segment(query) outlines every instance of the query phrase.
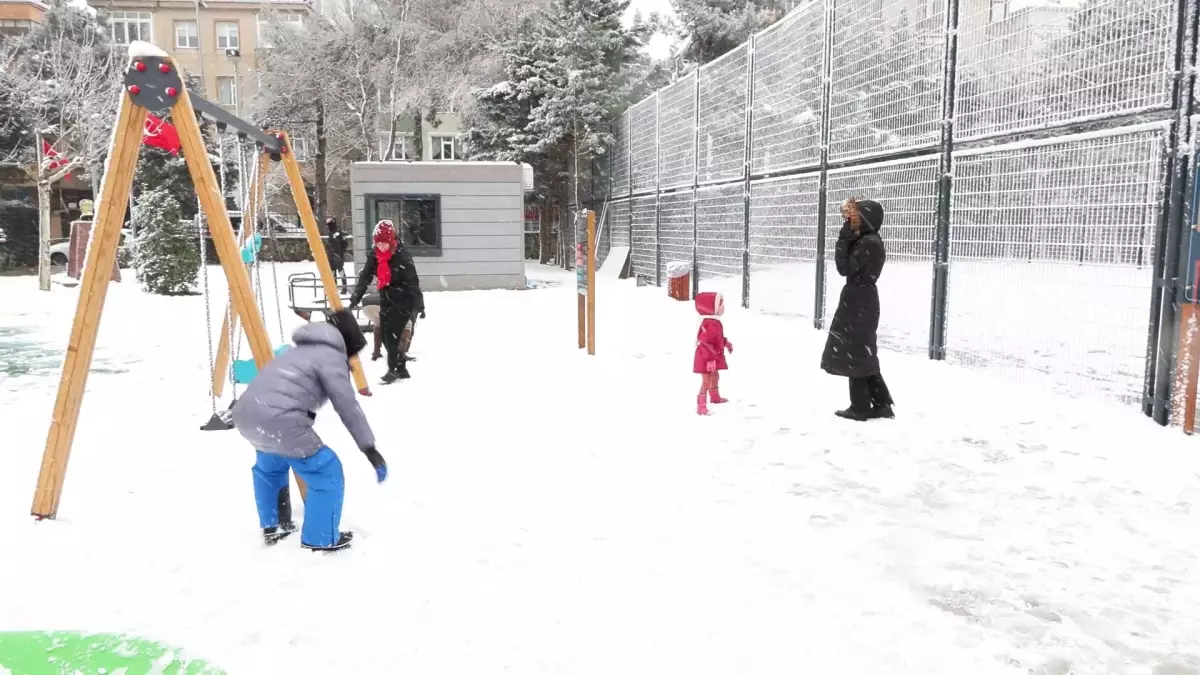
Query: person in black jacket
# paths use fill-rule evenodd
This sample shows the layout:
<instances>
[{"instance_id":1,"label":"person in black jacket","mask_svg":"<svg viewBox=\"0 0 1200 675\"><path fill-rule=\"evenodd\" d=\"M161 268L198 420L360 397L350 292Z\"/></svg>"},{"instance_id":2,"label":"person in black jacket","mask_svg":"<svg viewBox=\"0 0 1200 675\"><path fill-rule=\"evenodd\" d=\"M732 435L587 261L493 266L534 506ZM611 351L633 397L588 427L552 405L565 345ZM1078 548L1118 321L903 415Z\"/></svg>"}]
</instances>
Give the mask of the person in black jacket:
<instances>
[{"instance_id":1,"label":"person in black jacket","mask_svg":"<svg viewBox=\"0 0 1200 675\"><path fill-rule=\"evenodd\" d=\"M836 246L835 261L837 270L846 280L832 321L821 361L821 368L830 374L849 378L851 406L836 413L840 417L859 421L894 417L891 395L881 375L877 344L877 332L880 316L880 303L876 283L885 264L886 253L884 244L879 234L884 214L884 208L875 201L848 199L842 204L843 225Z\"/></svg>"},{"instance_id":2,"label":"person in black jacket","mask_svg":"<svg viewBox=\"0 0 1200 675\"><path fill-rule=\"evenodd\" d=\"M406 365L407 359L400 343L401 334L409 324L414 314L424 314L423 296L420 289L419 280L413 259L399 242L392 221L382 220L377 224L374 234L374 249L368 257L360 274L349 304L352 309L358 306L372 280L376 279L380 300L379 324L387 357L388 371L381 380L384 385L410 377Z\"/></svg>"},{"instance_id":3,"label":"person in black jacket","mask_svg":"<svg viewBox=\"0 0 1200 675\"><path fill-rule=\"evenodd\" d=\"M331 216L326 219L326 226L328 234L326 245L326 250L329 263L336 278L340 278L343 287L346 282L346 276L344 268L345 259L348 246L348 239L335 218Z\"/></svg>"}]
</instances>

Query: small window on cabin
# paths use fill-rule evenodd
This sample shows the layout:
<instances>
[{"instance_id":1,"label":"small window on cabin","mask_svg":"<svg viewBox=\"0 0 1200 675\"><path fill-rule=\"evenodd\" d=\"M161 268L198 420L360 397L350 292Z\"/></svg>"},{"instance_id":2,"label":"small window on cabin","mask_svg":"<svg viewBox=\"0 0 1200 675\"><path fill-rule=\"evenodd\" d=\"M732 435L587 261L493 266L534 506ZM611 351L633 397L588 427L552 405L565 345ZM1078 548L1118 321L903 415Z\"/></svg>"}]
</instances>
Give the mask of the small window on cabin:
<instances>
[{"instance_id":1,"label":"small window on cabin","mask_svg":"<svg viewBox=\"0 0 1200 675\"><path fill-rule=\"evenodd\" d=\"M391 220L395 226L401 242L414 257L441 256L440 196L436 195L367 195L371 213L370 228L380 220Z\"/></svg>"}]
</instances>

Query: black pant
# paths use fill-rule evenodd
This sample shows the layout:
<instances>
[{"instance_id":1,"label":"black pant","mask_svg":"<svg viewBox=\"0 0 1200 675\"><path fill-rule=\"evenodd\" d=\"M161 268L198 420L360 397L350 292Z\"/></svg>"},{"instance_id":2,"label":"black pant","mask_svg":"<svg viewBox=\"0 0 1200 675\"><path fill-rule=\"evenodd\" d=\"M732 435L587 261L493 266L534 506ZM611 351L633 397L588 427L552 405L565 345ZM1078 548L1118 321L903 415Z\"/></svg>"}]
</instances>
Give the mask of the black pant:
<instances>
[{"instance_id":1,"label":"black pant","mask_svg":"<svg viewBox=\"0 0 1200 675\"><path fill-rule=\"evenodd\" d=\"M411 315L411 311L392 306L383 305L380 309L380 323L383 345L387 353L387 365L389 370L398 370L404 366L406 359L404 347L401 343L401 335Z\"/></svg>"},{"instance_id":2,"label":"black pant","mask_svg":"<svg viewBox=\"0 0 1200 675\"><path fill-rule=\"evenodd\" d=\"M868 412L873 408L878 408L892 405L893 401L886 384L881 375L877 374L865 377L849 377L849 384L851 404L851 409L858 412Z\"/></svg>"},{"instance_id":3,"label":"black pant","mask_svg":"<svg viewBox=\"0 0 1200 675\"><path fill-rule=\"evenodd\" d=\"M347 276L344 269L344 262L336 261L331 260L331 269L336 282L340 280L339 292L344 292L347 286Z\"/></svg>"}]
</instances>

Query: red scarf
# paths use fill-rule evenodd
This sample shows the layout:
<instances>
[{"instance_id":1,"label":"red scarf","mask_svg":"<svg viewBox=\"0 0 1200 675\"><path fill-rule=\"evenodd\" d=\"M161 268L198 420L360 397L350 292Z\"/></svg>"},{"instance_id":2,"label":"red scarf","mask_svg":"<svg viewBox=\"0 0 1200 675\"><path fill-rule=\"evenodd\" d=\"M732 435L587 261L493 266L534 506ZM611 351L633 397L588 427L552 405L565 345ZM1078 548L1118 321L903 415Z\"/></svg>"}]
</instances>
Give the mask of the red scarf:
<instances>
[{"instance_id":1,"label":"red scarf","mask_svg":"<svg viewBox=\"0 0 1200 675\"><path fill-rule=\"evenodd\" d=\"M391 277L390 260L393 254L393 249L389 248L389 250L385 252L375 248L375 255L377 262L377 285L378 289L382 289L390 285Z\"/></svg>"}]
</instances>

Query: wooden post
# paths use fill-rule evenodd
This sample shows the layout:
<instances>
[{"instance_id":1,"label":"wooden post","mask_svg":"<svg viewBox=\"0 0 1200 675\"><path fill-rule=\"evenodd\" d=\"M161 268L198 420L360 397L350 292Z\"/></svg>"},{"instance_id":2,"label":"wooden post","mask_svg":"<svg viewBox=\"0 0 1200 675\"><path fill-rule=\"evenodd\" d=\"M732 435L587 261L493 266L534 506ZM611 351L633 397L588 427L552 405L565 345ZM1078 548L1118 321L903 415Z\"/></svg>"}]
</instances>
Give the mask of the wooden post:
<instances>
[{"instance_id":1,"label":"wooden post","mask_svg":"<svg viewBox=\"0 0 1200 675\"><path fill-rule=\"evenodd\" d=\"M286 172L294 199L312 254L320 275L330 309L335 312L343 309L340 293L327 256L310 202L306 193L299 165L291 150L290 139L286 133L281 133L287 152L282 153L281 160ZM350 360L351 373L356 387L361 395L370 396L371 394L361 362L357 356L352 356Z\"/></svg>"},{"instance_id":2,"label":"wooden post","mask_svg":"<svg viewBox=\"0 0 1200 675\"><path fill-rule=\"evenodd\" d=\"M1180 343L1181 365L1186 362L1186 368L1177 368L1177 376L1176 391L1184 391L1182 424L1184 433L1190 435L1195 432L1196 412L1196 400L1200 370L1200 320L1200 314L1194 301L1181 304L1180 329Z\"/></svg>"},{"instance_id":3,"label":"wooden post","mask_svg":"<svg viewBox=\"0 0 1200 675\"><path fill-rule=\"evenodd\" d=\"M212 394L219 399L222 395L231 357L231 335L238 332L237 314L232 314L232 327L230 323L231 313L227 311L223 315L221 330L212 376ZM254 229L254 224L259 204L260 189L268 166L269 156L263 152L260 157L257 182L252 187L246 207L242 215L242 226L239 236L239 248L245 245Z\"/></svg>"},{"instance_id":4,"label":"wooden post","mask_svg":"<svg viewBox=\"0 0 1200 675\"><path fill-rule=\"evenodd\" d=\"M64 479L92 359L112 267L116 261L121 229L129 199L147 110L133 104L128 94L122 93L115 128L108 154L109 162L88 259L79 291L77 305L32 506L32 515L41 518L55 518L59 506Z\"/></svg>"},{"instance_id":5,"label":"wooden post","mask_svg":"<svg viewBox=\"0 0 1200 675\"><path fill-rule=\"evenodd\" d=\"M244 327L256 365L261 370L273 357L273 350L253 294L250 277L242 262L241 253L231 225L220 188L208 157L199 126L187 89L183 87L172 109L172 119L176 126L186 162L202 207L208 220L210 233L221 264L229 284L233 306Z\"/></svg>"},{"instance_id":6,"label":"wooden post","mask_svg":"<svg viewBox=\"0 0 1200 675\"><path fill-rule=\"evenodd\" d=\"M587 349L589 355L595 355L595 342L596 338L595 323L595 306L596 286L595 282L596 254L595 244L596 234L596 213L590 209L587 213L587 233L586 266L587 292L586 303L587 325Z\"/></svg>"}]
</instances>

